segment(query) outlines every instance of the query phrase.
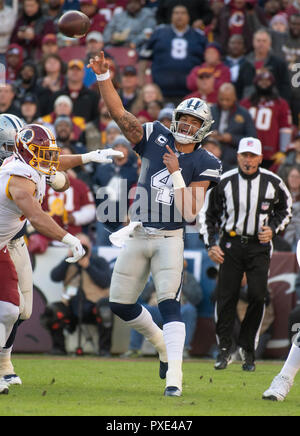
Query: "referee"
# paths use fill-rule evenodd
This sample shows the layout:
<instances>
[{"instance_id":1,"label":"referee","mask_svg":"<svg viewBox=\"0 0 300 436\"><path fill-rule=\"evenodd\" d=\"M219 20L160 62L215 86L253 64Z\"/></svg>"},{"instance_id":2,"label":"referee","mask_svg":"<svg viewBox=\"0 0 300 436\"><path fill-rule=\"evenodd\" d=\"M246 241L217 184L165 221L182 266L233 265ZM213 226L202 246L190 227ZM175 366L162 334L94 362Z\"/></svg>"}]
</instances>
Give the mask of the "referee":
<instances>
[{"instance_id":1,"label":"referee","mask_svg":"<svg viewBox=\"0 0 300 436\"><path fill-rule=\"evenodd\" d=\"M242 278L245 272L247 278L249 303L246 314L241 326L238 342L243 363L242 369L246 371L255 371L255 350L258 341L260 326L263 318L264 312L271 252L271 240L276 233L283 230L291 218L292 198L282 179L275 174L265 169L259 167L263 159L261 143L257 138L244 138L240 141L237 155L238 167L223 174L220 183L207 193L206 199L200 214L200 230L211 260L220 264L216 296L216 305L215 309L217 342L219 346L219 353L215 365L215 369L225 369L230 362L231 358L230 354L232 343L231 339L236 315L236 308L239 297ZM216 239L217 227L220 232L220 242L218 246Z\"/></svg>"}]
</instances>

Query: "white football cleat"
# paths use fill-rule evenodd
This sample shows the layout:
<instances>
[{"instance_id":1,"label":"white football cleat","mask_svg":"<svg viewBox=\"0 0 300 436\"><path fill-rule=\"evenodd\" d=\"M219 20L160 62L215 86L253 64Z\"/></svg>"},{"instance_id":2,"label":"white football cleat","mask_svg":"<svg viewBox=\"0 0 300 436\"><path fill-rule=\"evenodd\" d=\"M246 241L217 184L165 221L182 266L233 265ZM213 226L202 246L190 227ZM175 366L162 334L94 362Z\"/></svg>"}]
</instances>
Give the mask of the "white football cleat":
<instances>
[{"instance_id":1,"label":"white football cleat","mask_svg":"<svg viewBox=\"0 0 300 436\"><path fill-rule=\"evenodd\" d=\"M9 392L9 387L7 383L2 379L4 378L0 379L0 394L8 394Z\"/></svg>"},{"instance_id":2,"label":"white football cleat","mask_svg":"<svg viewBox=\"0 0 300 436\"><path fill-rule=\"evenodd\" d=\"M278 401L284 401L285 398L289 392L293 384L293 379L292 381L289 377L278 374L279 375L275 376L268 390L266 390L263 394L262 398L267 400Z\"/></svg>"},{"instance_id":3,"label":"white football cleat","mask_svg":"<svg viewBox=\"0 0 300 436\"><path fill-rule=\"evenodd\" d=\"M3 376L2 380L8 384L8 386L15 385L22 385L22 381L18 375L14 374L11 374Z\"/></svg>"}]
</instances>

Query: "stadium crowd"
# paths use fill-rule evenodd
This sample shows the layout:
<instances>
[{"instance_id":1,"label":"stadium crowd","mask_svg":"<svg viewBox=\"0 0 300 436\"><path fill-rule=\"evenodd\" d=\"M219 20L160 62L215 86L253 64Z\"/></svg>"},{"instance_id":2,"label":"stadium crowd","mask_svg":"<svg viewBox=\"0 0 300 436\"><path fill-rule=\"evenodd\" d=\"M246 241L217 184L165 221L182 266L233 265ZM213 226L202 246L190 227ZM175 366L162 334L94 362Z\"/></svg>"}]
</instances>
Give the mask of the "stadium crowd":
<instances>
[{"instance_id":1,"label":"stadium crowd","mask_svg":"<svg viewBox=\"0 0 300 436\"><path fill-rule=\"evenodd\" d=\"M108 230L113 231L128 223L128 216L118 216L116 224L97 220L97 208L105 199L116 205L125 194L130 207L129 191L136 186L140 170L140 159L132 150L130 144L122 134L99 95L95 75L87 66L89 58L103 50L109 62L111 76L125 108L136 116L143 123L158 120L169 128L172 118L172 110L184 98L197 97L206 101L211 108L214 121L212 133L203 145L221 159L224 171L235 168L238 142L244 137L256 137L262 141L264 159L262 166L281 176L292 194L294 203L294 215L284 234L277 236L274 241L275 250L294 252L299 238L300 188L300 0L59 0L0 0L0 62L6 67L1 69L0 112L14 114L26 122L43 124L52 130L63 153L83 153L100 148L111 147L124 152L124 158L115 158L111 164L89 164L69 171L71 186L66 194L55 192L48 185L43 207L62 226L71 234L86 233L95 245L110 245ZM90 17L91 25L88 35L80 39L68 38L58 31L58 21L64 12L73 9L80 10ZM28 229L28 246L31 253L45 253L51 241ZM186 248L201 249L205 246L196 233L195 238L187 237ZM96 194L105 190L105 198ZM127 192L123 192L125 178Z\"/></svg>"}]
</instances>

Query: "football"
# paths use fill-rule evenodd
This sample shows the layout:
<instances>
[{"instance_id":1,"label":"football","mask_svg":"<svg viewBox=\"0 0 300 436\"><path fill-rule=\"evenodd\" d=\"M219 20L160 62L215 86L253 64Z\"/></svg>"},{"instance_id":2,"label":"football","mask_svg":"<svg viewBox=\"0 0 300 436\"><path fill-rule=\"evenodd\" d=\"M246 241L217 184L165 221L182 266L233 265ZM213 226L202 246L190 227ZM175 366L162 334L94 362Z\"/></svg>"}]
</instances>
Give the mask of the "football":
<instances>
[{"instance_id":1,"label":"football","mask_svg":"<svg viewBox=\"0 0 300 436\"><path fill-rule=\"evenodd\" d=\"M67 12L59 19L58 24L59 31L68 37L75 38L80 38L86 35L89 30L90 26L90 19L83 13L79 11L73 10Z\"/></svg>"}]
</instances>

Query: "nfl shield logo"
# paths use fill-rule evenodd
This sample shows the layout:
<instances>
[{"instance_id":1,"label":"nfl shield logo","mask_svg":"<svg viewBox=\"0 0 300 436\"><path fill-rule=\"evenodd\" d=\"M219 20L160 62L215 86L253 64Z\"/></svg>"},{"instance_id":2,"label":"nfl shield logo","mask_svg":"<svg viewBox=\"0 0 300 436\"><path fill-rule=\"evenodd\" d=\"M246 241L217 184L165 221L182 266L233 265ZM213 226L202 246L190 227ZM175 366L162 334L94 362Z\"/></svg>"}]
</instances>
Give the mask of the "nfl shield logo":
<instances>
[{"instance_id":1,"label":"nfl shield logo","mask_svg":"<svg viewBox=\"0 0 300 436\"><path fill-rule=\"evenodd\" d=\"M261 206L261 209L265 211L269 209L269 207L270 203L268 202L263 202Z\"/></svg>"}]
</instances>

